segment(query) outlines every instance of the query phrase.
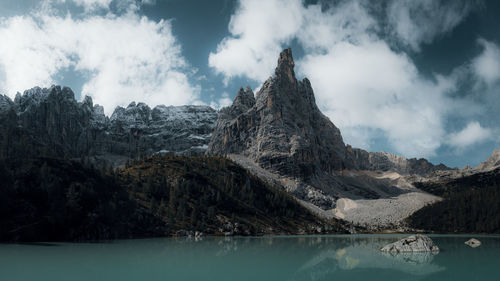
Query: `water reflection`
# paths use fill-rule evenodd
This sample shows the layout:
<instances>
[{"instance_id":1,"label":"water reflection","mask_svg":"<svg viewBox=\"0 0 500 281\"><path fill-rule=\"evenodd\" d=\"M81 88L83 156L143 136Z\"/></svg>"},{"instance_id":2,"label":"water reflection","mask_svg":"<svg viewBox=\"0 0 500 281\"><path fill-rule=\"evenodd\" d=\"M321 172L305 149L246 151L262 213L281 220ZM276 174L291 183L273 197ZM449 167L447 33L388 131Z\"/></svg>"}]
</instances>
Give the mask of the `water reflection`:
<instances>
[{"instance_id":1,"label":"water reflection","mask_svg":"<svg viewBox=\"0 0 500 281\"><path fill-rule=\"evenodd\" d=\"M19 280L122 280L236 280L240 281L271 280L351 280L477 280L479 271L484 277L489 267L496 274L500 257L500 238L480 238L484 245L475 249L466 246L462 237L446 237L432 238L443 251L437 255L423 253L394 255L378 252L380 247L396 240L404 236L372 235L338 236L326 236L222 238L206 237L199 239L189 238L132 240L98 244L69 244L63 243L58 247L42 247L31 245L0 245L0 280L14 281Z\"/></svg>"},{"instance_id":2,"label":"water reflection","mask_svg":"<svg viewBox=\"0 0 500 281\"><path fill-rule=\"evenodd\" d=\"M369 238L365 239L358 239L353 242L351 238L344 241L339 241L335 239L329 243L325 243L325 249L320 251L300 268L298 275L302 278L305 276L320 276L324 277L337 274L341 271L349 271L354 274L352 271L358 271L363 274L367 269L398 271L402 273L417 276L423 276L439 272L445 270L444 267L433 263L434 255L430 253L416 253L394 254L383 253L377 250L390 241L385 238ZM346 243L351 246L336 248L337 245Z\"/></svg>"},{"instance_id":3,"label":"water reflection","mask_svg":"<svg viewBox=\"0 0 500 281\"><path fill-rule=\"evenodd\" d=\"M224 267L226 262L232 265L232 269L237 269L244 275L252 276L249 280L270 280L269 276L279 276L277 280L321 280L336 276L343 273L352 277L357 275L366 277L366 270L377 270L394 272L392 276L414 275L413 280L417 280L421 277L443 271L446 267L434 263L434 253L418 253L396 254L383 253L378 250L382 246L399 239L394 236L384 236L380 237L368 236L302 236L297 237L225 238L212 238L208 237L197 243L193 240L176 240L186 248L185 243L192 241L191 245L207 255L213 255L212 260L220 263L220 268ZM173 245L169 245L170 251ZM244 276L241 280L247 280Z\"/></svg>"}]
</instances>

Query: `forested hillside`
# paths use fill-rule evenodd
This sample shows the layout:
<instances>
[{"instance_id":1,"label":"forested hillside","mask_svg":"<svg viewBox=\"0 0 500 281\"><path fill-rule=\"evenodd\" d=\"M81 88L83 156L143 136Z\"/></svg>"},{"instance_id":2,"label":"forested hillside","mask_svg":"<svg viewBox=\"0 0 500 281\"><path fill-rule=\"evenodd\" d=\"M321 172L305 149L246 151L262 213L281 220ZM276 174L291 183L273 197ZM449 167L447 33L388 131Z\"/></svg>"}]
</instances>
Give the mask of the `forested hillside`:
<instances>
[{"instance_id":1,"label":"forested hillside","mask_svg":"<svg viewBox=\"0 0 500 281\"><path fill-rule=\"evenodd\" d=\"M36 241L87 240L182 235L195 231L217 235L256 235L276 233L296 234L301 233L336 232L344 230L336 221L324 221L317 218L287 194L264 183L230 160L220 157L183 157L170 154L127 163L126 167L114 169L105 166L96 168L87 161L75 161L47 158L39 158L27 160L5 159L0 161L0 241Z\"/></svg>"},{"instance_id":2,"label":"forested hillside","mask_svg":"<svg viewBox=\"0 0 500 281\"><path fill-rule=\"evenodd\" d=\"M419 188L429 192L444 197L443 201L427 206L413 214L409 219L409 224L413 227L437 232L450 233L500 233L500 167L495 170L479 173L473 175L451 180L421 183L416 184Z\"/></svg>"},{"instance_id":3,"label":"forested hillside","mask_svg":"<svg viewBox=\"0 0 500 281\"><path fill-rule=\"evenodd\" d=\"M95 169L89 165L71 161L45 158L27 160L0 160L0 228L0 241L47 241L107 239L133 237L145 237L161 235L164 231L164 224L147 209L136 202L109 169L108 173Z\"/></svg>"},{"instance_id":4,"label":"forested hillside","mask_svg":"<svg viewBox=\"0 0 500 281\"><path fill-rule=\"evenodd\" d=\"M249 235L253 234L276 233L301 233L323 231L342 231L336 222L323 222L299 204L287 193L270 186L227 158L199 156L189 157L169 155L154 156L141 161L127 164L125 169L120 170L120 177L127 188L140 204L149 208L156 215L163 218L167 224L176 229L192 229L209 233L229 233Z\"/></svg>"}]
</instances>

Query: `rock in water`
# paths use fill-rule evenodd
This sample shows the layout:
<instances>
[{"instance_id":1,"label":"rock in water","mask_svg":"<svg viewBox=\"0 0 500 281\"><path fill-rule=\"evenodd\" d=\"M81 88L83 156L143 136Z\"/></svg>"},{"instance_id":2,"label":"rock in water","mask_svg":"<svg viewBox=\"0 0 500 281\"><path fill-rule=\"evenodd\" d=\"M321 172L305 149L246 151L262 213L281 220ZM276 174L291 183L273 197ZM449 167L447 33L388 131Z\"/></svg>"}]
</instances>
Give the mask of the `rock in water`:
<instances>
[{"instance_id":1,"label":"rock in water","mask_svg":"<svg viewBox=\"0 0 500 281\"><path fill-rule=\"evenodd\" d=\"M465 244L473 248L479 247L481 244L482 243L478 240L474 238L473 238L469 239L469 240L465 242Z\"/></svg>"},{"instance_id":2,"label":"rock in water","mask_svg":"<svg viewBox=\"0 0 500 281\"><path fill-rule=\"evenodd\" d=\"M423 235L417 234L418 235L413 235L402 239L396 242L386 245L379 250L383 252L394 253L398 253L421 252L432 252L436 253L439 252L439 249L433 242L429 237Z\"/></svg>"}]
</instances>

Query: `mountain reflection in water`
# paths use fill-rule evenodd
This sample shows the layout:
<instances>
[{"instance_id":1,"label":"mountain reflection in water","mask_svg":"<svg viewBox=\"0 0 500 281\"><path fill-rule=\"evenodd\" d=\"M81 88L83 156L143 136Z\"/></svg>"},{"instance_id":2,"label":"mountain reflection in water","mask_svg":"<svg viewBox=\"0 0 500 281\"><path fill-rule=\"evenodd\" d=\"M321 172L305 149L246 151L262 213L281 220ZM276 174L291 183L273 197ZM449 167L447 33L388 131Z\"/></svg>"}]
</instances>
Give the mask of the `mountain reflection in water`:
<instances>
[{"instance_id":1,"label":"mountain reflection in water","mask_svg":"<svg viewBox=\"0 0 500 281\"><path fill-rule=\"evenodd\" d=\"M290 280L368 280L372 281L383 280L496 280L498 276L498 261L500 261L500 236L475 236L484 243L478 248L471 248L463 243L471 237L436 235L431 237L441 250L440 254L404 254L392 255L379 252L380 247L404 237L408 235L332 235L327 236L251 237L206 237L202 239L186 238L175 238L123 240L101 243L55 243L58 247L47 247L34 244L0 244L0 280L75 281L102 280L111 281L146 280L150 281L181 280L281 281Z\"/></svg>"}]
</instances>

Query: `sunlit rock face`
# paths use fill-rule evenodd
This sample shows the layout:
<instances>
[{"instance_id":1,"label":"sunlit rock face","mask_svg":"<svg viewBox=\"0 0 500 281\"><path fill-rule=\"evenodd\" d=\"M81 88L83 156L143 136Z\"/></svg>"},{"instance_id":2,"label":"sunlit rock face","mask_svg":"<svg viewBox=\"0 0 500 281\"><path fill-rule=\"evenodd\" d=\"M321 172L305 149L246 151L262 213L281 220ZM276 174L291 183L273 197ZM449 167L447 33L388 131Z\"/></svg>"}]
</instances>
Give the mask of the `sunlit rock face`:
<instances>
[{"instance_id":1,"label":"sunlit rock face","mask_svg":"<svg viewBox=\"0 0 500 281\"><path fill-rule=\"evenodd\" d=\"M43 89L36 87L16 96L14 102L5 96L0 96L0 127L4 133L0 139L0 157L19 156L43 156L73 158L95 156L105 159L124 159L149 155L158 152L203 153L206 149L216 122L217 112L208 106L158 106L152 109L146 104L132 102L127 108L117 107L110 118L105 116L103 106L94 105L90 97L85 97L82 102L77 102L70 88L57 86Z\"/></svg>"}]
</instances>

